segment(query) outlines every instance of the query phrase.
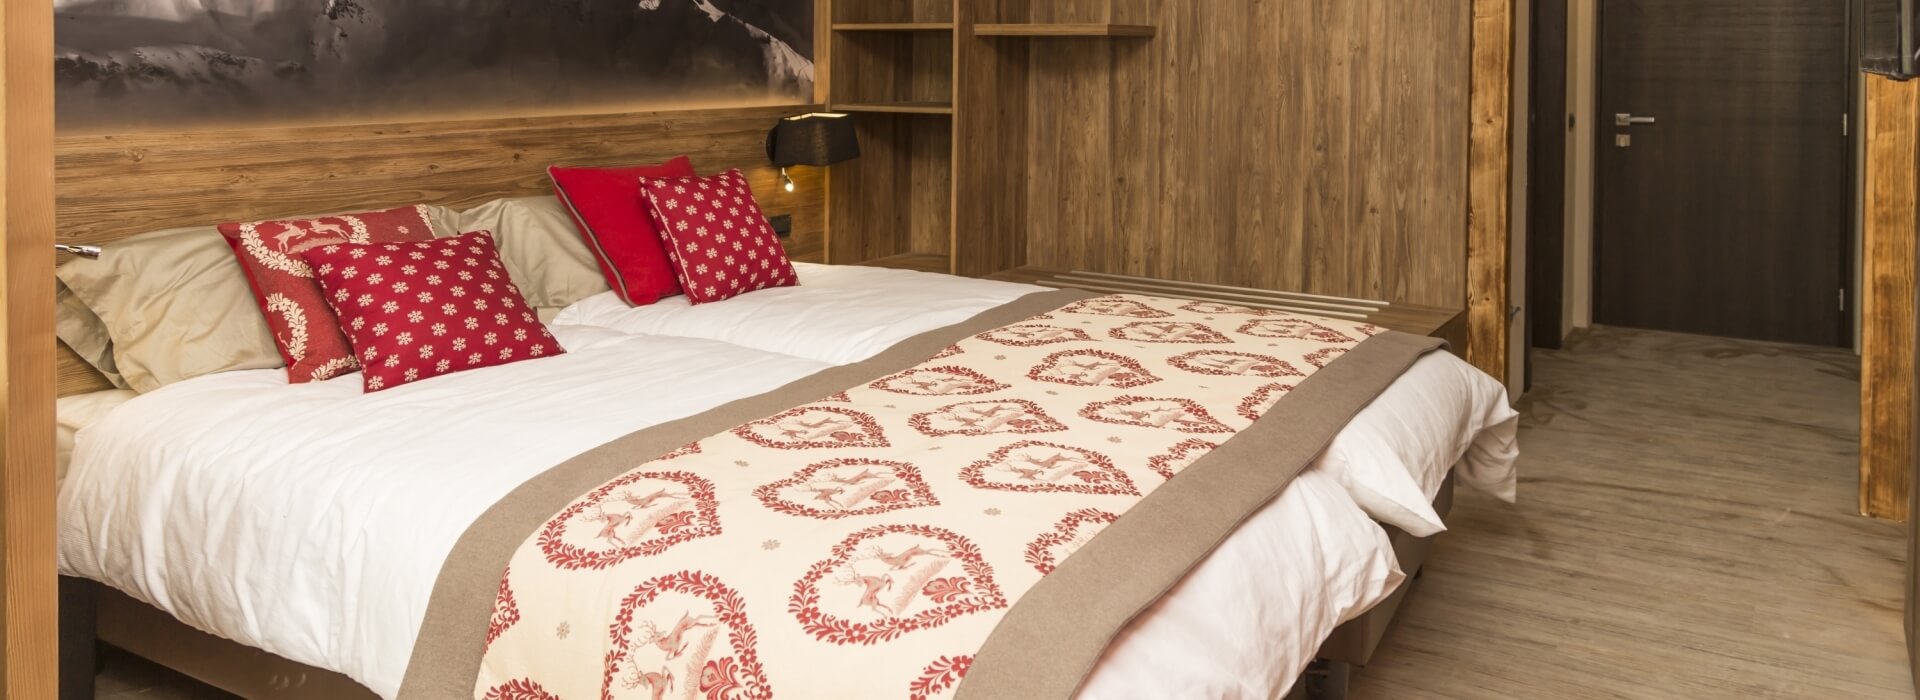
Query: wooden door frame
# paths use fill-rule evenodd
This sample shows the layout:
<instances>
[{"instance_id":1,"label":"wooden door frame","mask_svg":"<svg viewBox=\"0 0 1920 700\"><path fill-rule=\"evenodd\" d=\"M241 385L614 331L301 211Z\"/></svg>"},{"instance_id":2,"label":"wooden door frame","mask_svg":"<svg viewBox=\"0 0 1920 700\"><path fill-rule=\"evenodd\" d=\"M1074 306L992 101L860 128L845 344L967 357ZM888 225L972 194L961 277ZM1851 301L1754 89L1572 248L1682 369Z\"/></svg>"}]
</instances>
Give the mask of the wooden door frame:
<instances>
[{"instance_id":1,"label":"wooden door frame","mask_svg":"<svg viewBox=\"0 0 1920 700\"><path fill-rule=\"evenodd\" d=\"M1604 98L1606 15L1605 8L1610 0L1595 0L1594 34L1593 113L1587 116L1593 120L1593 157L1590 163L1592 187L1590 216L1591 248L1588 264L1593 289L1589 295L1592 306L1590 315L1597 325L1601 306L1599 265L1604 255L1604 183L1601 178L1601 164L1611 135L1605 127L1606 104ZM1861 165L1854 160L1852 145L1847 145L1847 166L1841 192L1848 206L1841 207L1839 271L1840 290L1848 306L1835 310L1841 319L1833 347L1853 347L1855 334L1852 305L1859 295L1854 276L1854 258L1853 234L1857 225L1853 203L1861 194L1856 187L1854 173ZM1844 109L1849 118L1849 130L1861 121L1861 115L1852 114L1859 97L1855 75L1858 70L1851 3L1849 3L1845 79L1848 94Z\"/></svg>"},{"instance_id":2,"label":"wooden door frame","mask_svg":"<svg viewBox=\"0 0 1920 700\"><path fill-rule=\"evenodd\" d=\"M53 248L53 16L51 3L40 0L7 0L0 4L0 141L0 216L5 237L0 240L0 343L5 359L0 365L0 434L0 547L0 695L9 698L52 698L57 694L57 600L53 447L54 427Z\"/></svg>"},{"instance_id":3,"label":"wooden door frame","mask_svg":"<svg viewBox=\"0 0 1920 700\"><path fill-rule=\"evenodd\" d=\"M1468 339L1467 361L1494 377L1508 380L1511 294L1511 207L1513 192L1513 94L1515 31L1515 2L1524 0L1471 0L1471 55L1467 233L1466 243Z\"/></svg>"}]
</instances>

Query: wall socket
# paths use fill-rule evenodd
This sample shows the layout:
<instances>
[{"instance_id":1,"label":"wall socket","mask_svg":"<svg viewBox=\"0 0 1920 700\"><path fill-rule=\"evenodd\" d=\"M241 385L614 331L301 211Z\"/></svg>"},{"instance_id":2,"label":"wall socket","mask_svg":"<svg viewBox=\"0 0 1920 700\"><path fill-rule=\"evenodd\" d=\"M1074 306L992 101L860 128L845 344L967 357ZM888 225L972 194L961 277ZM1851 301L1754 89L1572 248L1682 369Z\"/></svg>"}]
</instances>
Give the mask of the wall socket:
<instances>
[{"instance_id":1,"label":"wall socket","mask_svg":"<svg viewBox=\"0 0 1920 700\"><path fill-rule=\"evenodd\" d=\"M779 238L786 238L791 236L792 230L792 217L788 214L783 214L779 215L768 217L769 224Z\"/></svg>"}]
</instances>

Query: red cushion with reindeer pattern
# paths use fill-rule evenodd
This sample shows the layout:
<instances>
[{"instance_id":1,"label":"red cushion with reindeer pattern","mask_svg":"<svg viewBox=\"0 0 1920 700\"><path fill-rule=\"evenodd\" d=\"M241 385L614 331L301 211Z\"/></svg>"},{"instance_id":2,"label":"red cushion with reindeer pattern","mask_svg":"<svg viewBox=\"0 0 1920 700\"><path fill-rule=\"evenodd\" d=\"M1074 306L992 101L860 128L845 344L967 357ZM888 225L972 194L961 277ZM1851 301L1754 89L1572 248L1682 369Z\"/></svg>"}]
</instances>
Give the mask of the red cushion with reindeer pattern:
<instances>
[{"instance_id":1,"label":"red cushion with reindeer pattern","mask_svg":"<svg viewBox=\"0 0 1920 700\"><path fill-rule=\"evenodd\" d=\"M350 347L301 253L319 246L344 243L360 244L428 240L434 236L425 206L414 206L381 211L321 217L303 220L281 220L222 224L217 227L239 259L287 366L291 384L324 380L349 373L358 367Z\"/></svg>"},{"instance_id":2,"label":"red cushion with reindeer pattern","mask_svg":"<svg viewBox=\"0 0 1920 700\"><path fill-rule=\"evenodd\" d=\"M718 301L761 289L797 285L797 274L741 172L737 168L713 177L641 178L642 190L650 204L650 211L668 251L680 284L693 305Z\"/></svg>"},{"instance_id":3,"label":"red cushion with reindeer pattern","mask_svg":"<svg viewBox=\"0 0 1920 700\"><path fill-rule=\"evenodd\" d=\"M304 253L362 366L365 391L372 392L455 372L564 353L510 278L489 232L472 232L453 237L417 242L362 245L340 244L323 246Z\"/></svg>"}]
</instances>

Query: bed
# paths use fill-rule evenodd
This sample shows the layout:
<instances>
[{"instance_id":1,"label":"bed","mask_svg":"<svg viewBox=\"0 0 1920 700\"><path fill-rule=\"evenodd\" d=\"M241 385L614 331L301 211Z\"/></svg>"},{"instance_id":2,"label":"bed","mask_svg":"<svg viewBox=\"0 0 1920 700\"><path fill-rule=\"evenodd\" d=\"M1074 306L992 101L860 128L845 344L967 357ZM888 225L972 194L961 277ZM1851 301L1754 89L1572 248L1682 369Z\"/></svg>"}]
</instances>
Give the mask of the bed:
<instances>
[{"instance_id":1,"label":"bed","mask_svg":"<svg viewBox=\"0 0 1920 700\"><path fill-rule=\"evenodd\" d=\"M635 309L603 294L560 311L552 326L567 355L456 375L401 390L363 396L351 380L289 386L272 370L230 372L187 381L124 402L80 429L60 497L62 573L98 581L193 627L305 666L343 675L380 697L394 697L402 682L440 565L468 525L516 486L576 454L639 429L691 416L832 367L861 362L909 339L1039 291L1031 286L880 269L800 265L802 285L695 307L674 299ZM1174 696L1277 697L1293 685L1337 627L1404 593L1409 544L1434 532L1453 477L1500 496L1513 494L1513 415L1498 384L1447 354L1421 358L1335 438L1333 446L1120 637L1090 675L1080 697ZM1402 550L1368 511L1391 520Z\"/></svg>"}]
</instances>

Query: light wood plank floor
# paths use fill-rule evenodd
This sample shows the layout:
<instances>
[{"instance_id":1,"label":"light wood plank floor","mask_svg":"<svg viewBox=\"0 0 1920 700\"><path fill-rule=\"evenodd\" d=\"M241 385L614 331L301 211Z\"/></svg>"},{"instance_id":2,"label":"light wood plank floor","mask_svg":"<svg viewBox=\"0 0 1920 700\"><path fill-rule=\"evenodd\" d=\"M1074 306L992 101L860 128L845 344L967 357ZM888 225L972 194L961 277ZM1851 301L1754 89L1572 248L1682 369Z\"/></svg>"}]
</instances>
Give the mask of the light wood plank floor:
<instances>
[{"instance_id":1,"label":"light wood plank floor","mask_svg":"<svg viewBox=\"0 0 1920 700\"><path fill-rule=\"evenodd\" d=\"M1464 491L1423 579L1375 663L1354 673L1353 697L1364 699L1492 698L1913 698L1901 630L1903 529L1856 516L1857 361L1850 352L1599 328L1563 351L1536 354L1536 386L1523 405L1521 502L1510 506Z\"/></svg>"},{"instance_id":2,"label":"light wood plank floor","mask_svg":"<svg viewBox=\"0 0 1920 700\"><path fill-rule=\"evenodd\" d=\"M1355 673L1352 696L1367 700L1441 698L1912 698L1900 628L1902 529L1854 516L1858 366L1850 352L1599 328L1564 351L1538 354L1535 391L1524 401L1522 503L1511 507L1463 490L1448 533L1376 663ZM108 659L99 697L115 700L225 697L161 669L122 656Z\"/></svg>"}]
</instances>

